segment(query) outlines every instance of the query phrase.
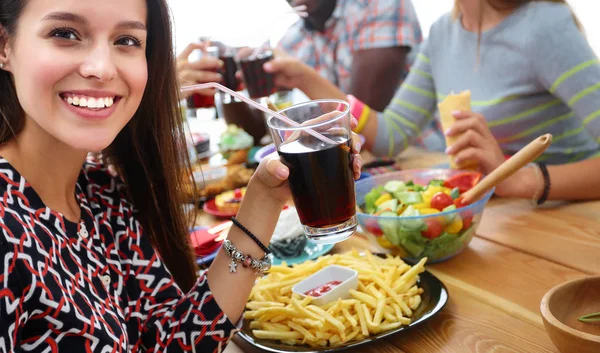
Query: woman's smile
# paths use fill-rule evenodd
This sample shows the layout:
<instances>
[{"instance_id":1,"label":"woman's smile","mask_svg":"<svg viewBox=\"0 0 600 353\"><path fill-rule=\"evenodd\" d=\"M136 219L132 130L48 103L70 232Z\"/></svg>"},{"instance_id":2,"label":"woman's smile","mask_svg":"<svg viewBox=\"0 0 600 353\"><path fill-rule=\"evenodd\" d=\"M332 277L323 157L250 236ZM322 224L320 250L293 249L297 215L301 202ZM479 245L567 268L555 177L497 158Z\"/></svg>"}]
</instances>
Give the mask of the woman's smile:
<instances>
[{"instance_id":1,"label":"woman's smile","mask_svg":"<svg viewBox=\"0 0 600 353\"><path fill-rule=\"evenodd\" d=\"M80 117L87 119L105 119L110 117L117 108L122 96L109 91L96 91L88 90L71 91L61 92L59 96L70 112L74 113Z\"/></svg>"}]
</instances>

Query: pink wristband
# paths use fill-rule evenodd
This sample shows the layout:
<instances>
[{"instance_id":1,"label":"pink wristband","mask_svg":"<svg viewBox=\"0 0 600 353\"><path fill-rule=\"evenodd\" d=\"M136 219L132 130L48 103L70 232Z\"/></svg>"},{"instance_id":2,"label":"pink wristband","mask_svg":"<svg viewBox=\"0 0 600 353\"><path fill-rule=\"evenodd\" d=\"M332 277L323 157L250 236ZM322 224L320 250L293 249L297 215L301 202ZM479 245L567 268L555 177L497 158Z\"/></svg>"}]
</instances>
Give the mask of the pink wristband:
<instances>
[{"instance_id":1,"label":"pink wristband","mask_svg":"<svg viewBox=\"0 0 600 353\"><path fill-rule=\"evenodd\" d=\"M370 108L365 104L361 101L352 95L347 95L347 99L350 105L350 111L353 116L358 120L358 126L353 131L357 133L361 133L365 126L370 114Z\"/></svg>"}]
</instances>

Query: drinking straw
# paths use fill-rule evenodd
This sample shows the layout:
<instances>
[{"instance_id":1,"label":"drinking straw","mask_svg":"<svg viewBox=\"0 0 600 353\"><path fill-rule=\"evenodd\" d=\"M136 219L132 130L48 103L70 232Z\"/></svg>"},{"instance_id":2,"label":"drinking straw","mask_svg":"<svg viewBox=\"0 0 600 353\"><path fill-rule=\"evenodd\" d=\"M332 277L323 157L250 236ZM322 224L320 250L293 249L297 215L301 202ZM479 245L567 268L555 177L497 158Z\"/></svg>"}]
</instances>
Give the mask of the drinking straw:
<instances>
[{"instance_id":1,"label":"drinking straw","mask_svg":"<svg viewBox=\"0 0 600 353\"><path fill-rule=\"evenodd\" d=\"M273 116L293 127L303 127L302 125L273 110L269 109L247 97L228 88L216 82L209 82L207 83L199 84L182 87L180 90L182 93L209 88L214 88L231 95L263 112ZM306 127L305 131L315 137L329 144L335 145L339 144L312 129Z\"/></svg>"}]
</instances>

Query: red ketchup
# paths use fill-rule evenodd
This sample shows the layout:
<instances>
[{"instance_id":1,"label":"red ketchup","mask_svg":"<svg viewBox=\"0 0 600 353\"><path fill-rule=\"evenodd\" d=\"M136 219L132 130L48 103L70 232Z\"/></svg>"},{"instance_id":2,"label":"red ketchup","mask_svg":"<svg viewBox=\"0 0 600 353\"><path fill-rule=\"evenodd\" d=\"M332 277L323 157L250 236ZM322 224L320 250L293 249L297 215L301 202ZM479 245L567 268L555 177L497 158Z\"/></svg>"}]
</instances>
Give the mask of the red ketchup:
<instances>
[{"instance_id":1,"label":"red ketchup","mask_svg":"<svg viewBox=\"0 0 600 353\"><path fill-rule=\"evenodd\" d=\"M341 284L341 281L331 281L326 283L308 291L304 293L307 296L316 297L314 298L319 297L333 289L337 285Z\"/></svg>"}]
</instances>

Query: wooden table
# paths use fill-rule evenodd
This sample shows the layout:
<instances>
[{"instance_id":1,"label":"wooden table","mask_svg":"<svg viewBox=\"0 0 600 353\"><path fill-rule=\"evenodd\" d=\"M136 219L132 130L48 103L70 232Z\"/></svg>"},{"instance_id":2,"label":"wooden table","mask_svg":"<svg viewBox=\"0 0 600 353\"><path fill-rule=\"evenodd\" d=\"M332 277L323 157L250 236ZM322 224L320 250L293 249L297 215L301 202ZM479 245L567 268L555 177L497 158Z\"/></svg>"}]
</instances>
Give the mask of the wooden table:
<instances>
[{"instance_id":1,"label":"wooden table","mask_svg":"<svg viewBox=\"0 0 600 353\"><path fill-rule=\"evenodd\" d=\"M476 236L466 250L458 256L445 262L427 267L449 288L450 299L447 305L437 316L418 328L394 336L374 344L360 347L349 352L431 353L436 352L462 353L467 352L529 352L533 353L558 352L546 334L539 311L540 302L544 294L552 287L562 282L587 275L600 274L600 202L575 203L553 208L535 209L526 200L492 199L487 206ZM419 168L435 165L444 160L444 156L410 150L399 158L403 169ZM358 235L336 246L333 251L342 252L352 248L368 248L370 244ZM226 353L258 352L238 339L226 348ZM210 220L204 214L201 218L205 223Z\"/></svg>"}]
</instances>

